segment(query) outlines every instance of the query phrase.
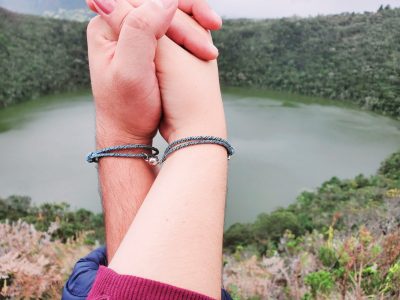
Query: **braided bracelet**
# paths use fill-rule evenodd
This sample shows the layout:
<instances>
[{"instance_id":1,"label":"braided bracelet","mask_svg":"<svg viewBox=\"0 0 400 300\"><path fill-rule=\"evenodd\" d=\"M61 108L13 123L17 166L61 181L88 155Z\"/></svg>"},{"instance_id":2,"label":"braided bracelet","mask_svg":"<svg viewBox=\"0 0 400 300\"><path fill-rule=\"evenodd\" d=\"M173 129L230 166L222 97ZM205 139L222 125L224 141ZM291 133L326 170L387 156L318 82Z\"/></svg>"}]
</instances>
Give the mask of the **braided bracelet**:
<instances>
[{"instance_id":1,"label":"braided bracelet","mask_svg":"<svg viewBox=\"0 0 400 300\"><path fill-rule=\"evenodd\" d=\"M173 142L167 147L161 160L158 159L159 150L153 146L147 145L136 144L117 146L105 148L88 154L86 160L90 163L98 163L100 158L108 157L125 158L141 158L143 159L153 166L164 163L171 154L181 149L195 145L212 144L223 146L227 150L228 158L229 160L236 150L231 146L229 142L219 137L207 136L194 136L181 139ZM144 152L135 154L133 153L119 153L114 151L129 150L133 150L135 149L139 149L151 151L151 155Z\"/></svg>"},{"instance_id":2,"label":"braided bracelet","mask_svg":"<svg viewBox=\"0 0 400 300\"><path fill-rule=\"evenodd\" d=\"M218 137L210 136L192 136L194 137L189 137L178 140L173 142L167 147L161 160L161 163L164 163L169 156L173 153L181 149L192 146L196 145L207 144L214 144L222 146L226 148L228 155L228 160L234 155L235 149L231 146L229 142L224 139Z\"/></svg>"},{"instance_id":3,"label":"braided bracelet","mask_svg":"<svg viewBox=\"0 0 400 300\"><path fill-rule=\"evenodd\" d=\"M158 158L159 150L156 148L149 145L133 144L129 144L131 145L126 145L110 147L99 150L88 154L86 160L90 163L98 163L100 158L108 157L127 158L141 158L148 162L151 165L158 165L159 161ZM113 151L130 150L134 150L139 149L151 151L151 155L144 152L135 154L131 153L116 153Z\"/></svg>"}]
</instances>

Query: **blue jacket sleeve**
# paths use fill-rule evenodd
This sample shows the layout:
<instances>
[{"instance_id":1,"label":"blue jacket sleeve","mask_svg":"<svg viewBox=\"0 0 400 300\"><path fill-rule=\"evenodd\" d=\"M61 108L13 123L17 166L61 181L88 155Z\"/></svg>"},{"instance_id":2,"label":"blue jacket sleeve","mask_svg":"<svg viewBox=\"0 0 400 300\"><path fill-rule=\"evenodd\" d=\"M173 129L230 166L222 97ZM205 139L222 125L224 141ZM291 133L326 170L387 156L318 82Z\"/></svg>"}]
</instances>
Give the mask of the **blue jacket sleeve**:
<instances>
[{"instance_id":1,"label":"blue jacket sleeve","mask_svg":"<svg viewBox=\"0 0 400 300\"><path fill-rule=\"evenodd\" d=\"M92 252L88 255L77 262L70 277L64 286L62 296L62 300L82 300L86 299L91 289L95 279L98 270L100 265L107 266L106 249L105 247L100 247Z\"/></svg>"}]
</instances>

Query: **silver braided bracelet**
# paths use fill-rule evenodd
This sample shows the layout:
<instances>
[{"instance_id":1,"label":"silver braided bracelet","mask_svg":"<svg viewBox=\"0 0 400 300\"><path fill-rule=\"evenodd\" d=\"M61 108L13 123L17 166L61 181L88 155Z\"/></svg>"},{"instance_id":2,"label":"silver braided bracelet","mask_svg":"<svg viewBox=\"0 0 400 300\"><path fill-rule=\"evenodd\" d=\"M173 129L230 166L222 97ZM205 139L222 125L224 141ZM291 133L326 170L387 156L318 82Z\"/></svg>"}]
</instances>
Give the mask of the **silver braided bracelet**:
<instances>
[{"instance_id":1,"label":"silver braided bracelet","mask_svg":"<svg viewBox=\"0 0 400 300\"><path fill-rule=\"evenodd\" d=\"M192 136L194 137L189 137L178 140L172 143L167 147L161 160L161 163L164 163L169 156L173 153L181 149L192 146L196 145L209 144L213 144L222 146L226 148L228 155L228 160L235 154L235 149L231 146L229 142L224 139L218 137L210 136Z\"/></svg>"},{"instance_id":2,"label":"silver braided bracelet","mask_svg":"<svg viewBox=\"0 0 400 300\"><path fill-rule=\"evenodd\" d=\"M173 142L167 147L161 160L158 159L159 150L153 146L147 145L135 144L109 147L89 153L86 158L86 161L90 163L98 163L100 159L105 157L128 158L139 158L143 159L153 166L164 163L171 154L181 149L192 146L206 144L213 144L222 146L227 149L228 159L235 153L235 149L231 146L229 142L221 138L210 136L194 136L181 139ZM114 151L131 150L135 150L139 149L151 151L151 155L144 152L140 153L119 153Z\"/></svg>"}]
</instances>

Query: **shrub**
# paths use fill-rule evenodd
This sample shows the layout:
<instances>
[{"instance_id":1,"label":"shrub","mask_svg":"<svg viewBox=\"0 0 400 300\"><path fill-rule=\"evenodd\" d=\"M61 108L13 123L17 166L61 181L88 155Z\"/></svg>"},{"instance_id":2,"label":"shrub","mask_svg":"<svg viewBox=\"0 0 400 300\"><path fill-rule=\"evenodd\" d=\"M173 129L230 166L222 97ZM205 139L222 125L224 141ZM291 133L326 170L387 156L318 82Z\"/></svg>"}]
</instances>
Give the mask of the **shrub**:
<instances>
[{"instance_id":1,"label":"shrub","mask_svg":"<svg viewBox=\"0 0 400 300\"><path fill-rule=\"evenodd\" d=\"M399 261L390 268L385 280L383 291L384 293L389 294L396 297L396 298L400 297L400 261Z\"/></svg>"},{"instance_id":2,"label":"shrub","mask_svg":"<svg viewBox=\"0 0 400 300\"><path fill-rule=\"evenodd\" d=\"M398 152L393 154L381 164L381 166L379 170L379 173L393 180L400 180L400 152Z\"/></svg>"},{"instance_id":3,"label":"shrub","mask_svg":"<svg viewBox=\"0 0 400 300\"><path fill-rule=\"evenodd\" d=\"M1 238L0 251L0 299L61 299L60 295L62 287L73 266L78 259L88 254L93 248L83 244L84 236L80 236L77 240L72 243L62 243L59 241L51 241L51 237L45 232L36 231L33 226L23 222L16 222L12 225L8 224L0 224L0 234Z\"/></svg>"},{"instance_id":4,"label":"shrub","mask_svg":"<svg viewBox=\"0 0 400 300\"><path fill-rule=\"evenodd\" d=\"M20 219L30 224L33 224L37 230L50 233L53 239L58 239L65 242L69 239L76 239L81 232L86 232L87 242L93 244L96 240L100 242L104 242L104 230L103 215L94 213L87 210L82 209L72 212L68 203L52 204L47 203L38 206L32 205L30 197L18 196L11 196L6 199L0 199L0 222L7 220L14 222Z\"/></svg>"},{"instance_id":5,"label":"shrub","mask_svg":"<svg viewBox=\"0 0 400 300\"><path fill-rule=\"evenodd\" d=\"M230 251L235 251L236 247L239 246L246 246L254 242L254 239L252 230L250 224L245 224L237 223L233 225L230 228L224 232L224 248Z\"/></svg>"},{"instance_id":6,"label":"shrub","mask_svg":"<svg viewBox=\"0 0 400 300\"><path fill-rule=\"evenodd\" d=\"M272 214L260 214L255 222L253 226L254 233L256 240L262 243L270 240L278 243L283 233L288 230L294 234L298 236L302 232L302 228L295 214L286 210L282 209L271 213Z\"/></svg>"},{"instance_id":7,"label":"shrub","mask_svg":"<svg viewBox=\"0 0 400 300\"><path fill-rule=\"evenodd\" d=\"M329 272L325 271L319 271L317 272L311 273L305 277L305 284L310 287L313 298L316 299L318 295L329 296L329 295L332 291L335 285L334 279L333 275Z\"/></svg>"},{"instance_id":8,"label":"shrub","mask_svg":"<svg viewBox=\"0 0 400 300\"><path fill-rule=\"evenodd\" d=\"M336 252L333 248L324 246L323 246L319 249L318 256L319 259L325 267L331 268L335 266L337 264L338 260L336 253Z\"/></svg>"}]
</instances>

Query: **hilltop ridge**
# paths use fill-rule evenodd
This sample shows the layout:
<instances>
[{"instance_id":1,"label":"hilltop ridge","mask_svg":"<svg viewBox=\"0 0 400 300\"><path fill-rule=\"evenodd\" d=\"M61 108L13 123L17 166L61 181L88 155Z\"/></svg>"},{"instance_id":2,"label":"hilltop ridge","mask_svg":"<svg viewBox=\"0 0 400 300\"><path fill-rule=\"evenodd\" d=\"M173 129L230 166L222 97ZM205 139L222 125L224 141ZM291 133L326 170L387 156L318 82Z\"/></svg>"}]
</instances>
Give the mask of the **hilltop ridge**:
<instances>
[{"instance_id":1,"label":"hilltop ridge","mask_svg":"<svg viewBox=\"0 0 400 300\"><path fill-rule=\"evenodd\" d=\"M214 33L214 40L220 51L219 63L221 80L224 85L283 91L308 96L313 96L356 103L360 107L394 117L400 118L400 29L400 9L382 9L375 13L346 14L308 18L287 18L275 20L226 20L222 30ZM0 74L0 107L27 100L56 92L68 91L89 86L85 32L86 23L74 22L16 14L0 9L0 65L4 71Z\"/></svg>"},{"instance_id":2,"label":"hilltop ridge","mask_svg":"<svg viewBox=\"0 0 400 300\"><path fill-rule=\"evenodd\" d=\"M223 30L214 34L214 39L220 51L220 60L221 80L225 85L277 90L305 95L353 102L366 109L376 111L396 117L400 117L400 32L400 9L382 9L375 13L353 14L355 13L307 18L290 18L263 21L245 20L226 21Z\"/></svg>"}]
</instances>

